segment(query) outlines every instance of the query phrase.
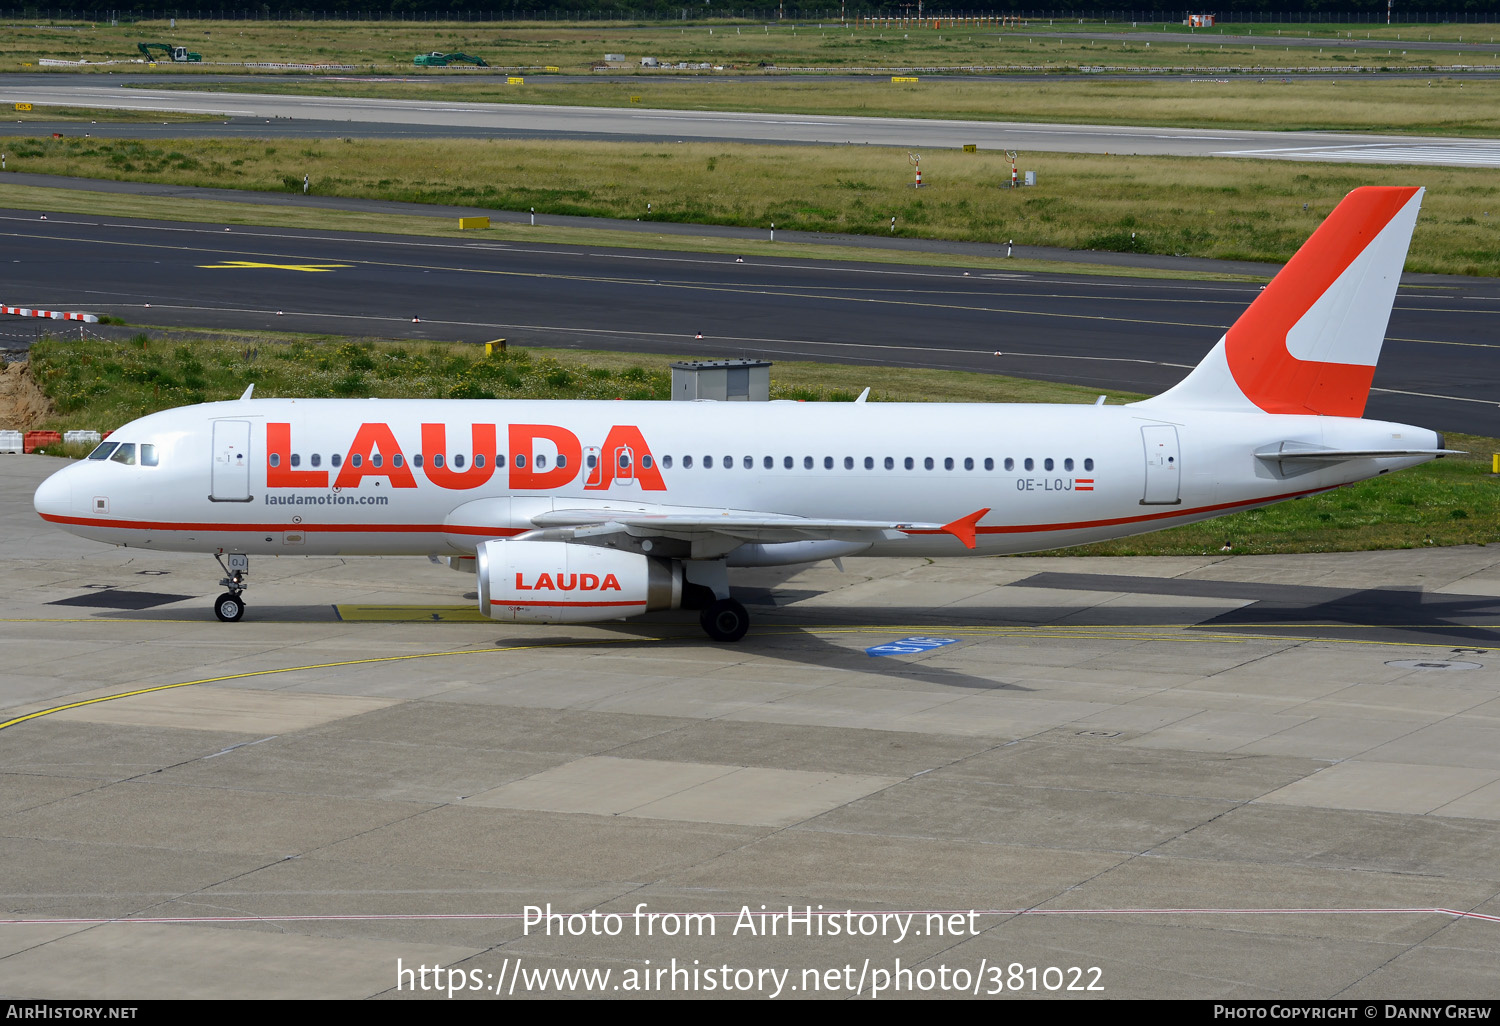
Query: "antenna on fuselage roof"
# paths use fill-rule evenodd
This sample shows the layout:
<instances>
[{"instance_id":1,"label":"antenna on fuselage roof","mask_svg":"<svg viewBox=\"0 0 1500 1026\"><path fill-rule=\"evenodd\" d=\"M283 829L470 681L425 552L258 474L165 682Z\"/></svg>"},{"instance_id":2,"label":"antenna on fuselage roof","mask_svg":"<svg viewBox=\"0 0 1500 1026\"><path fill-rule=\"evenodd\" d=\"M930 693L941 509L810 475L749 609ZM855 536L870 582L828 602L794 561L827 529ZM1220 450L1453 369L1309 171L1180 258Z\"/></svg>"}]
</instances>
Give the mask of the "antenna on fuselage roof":
<instances>
[{"instance_id":1,"label":"antenna on fuselage roof","mask_svg":"<svg viewBox=\"0 0 1500 1026\"><path fill-rule=\"evenodd\" d=\"M854 402L858 403L865 403L870 393L870 387L866 386Z\"/></svg>"},{"instance_id":2,"label":"antenna on fuselage roof","mask_svg":"<svg viewBox=\"0 0 1500 1026\"><path fill-rule=\"evenodd\" d=\"M255 387L253 381L247 388L240 398L243 400L251 400L254 387Z\"/></svg>"}]
</instances>

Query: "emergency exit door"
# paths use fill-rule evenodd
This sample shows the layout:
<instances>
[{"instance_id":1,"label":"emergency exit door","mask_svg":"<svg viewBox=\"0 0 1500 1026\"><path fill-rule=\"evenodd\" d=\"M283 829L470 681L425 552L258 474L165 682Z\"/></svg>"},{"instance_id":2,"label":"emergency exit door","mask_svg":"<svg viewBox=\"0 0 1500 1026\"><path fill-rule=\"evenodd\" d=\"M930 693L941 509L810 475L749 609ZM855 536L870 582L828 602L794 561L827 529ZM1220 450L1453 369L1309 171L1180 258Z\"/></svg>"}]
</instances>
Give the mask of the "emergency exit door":
<instances>
[{"instance_id":1,"label":"emergency exit door","mask_svg":"<svg viewBox=\"0 0 1500 1026\"><path fill-rule=\"evenodd\" d=\"M251 500L249 489L250 455L250 422L217 419L213 427L213 457L210 499L214 501L247 502Z\"/></svg>"},{"instance_id":2,"label":"emergency exit door","mask_svg":"<svg viewBox=\"0 0 1500 1026\"><path fill-rule=\"evenodd\" d=\"M1152 425L1141 427L1145 454L1145 479L1144 492L1141 505L1172 505L1180 503L1180 460L1179 441L1176 427L1169 425Z\"/></svg>"}]
</instances>

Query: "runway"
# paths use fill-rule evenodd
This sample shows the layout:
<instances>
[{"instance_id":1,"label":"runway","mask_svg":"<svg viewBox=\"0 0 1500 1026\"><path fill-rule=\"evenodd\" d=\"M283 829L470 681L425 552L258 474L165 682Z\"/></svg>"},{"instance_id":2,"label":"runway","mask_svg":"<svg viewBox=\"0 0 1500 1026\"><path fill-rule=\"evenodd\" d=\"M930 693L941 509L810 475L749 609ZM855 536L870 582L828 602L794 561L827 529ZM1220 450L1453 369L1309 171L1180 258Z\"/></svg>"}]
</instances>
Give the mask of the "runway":
<instances>
[{"instance_id":1,"label":"runway","mask_svg":"<svg viewBox=\"0 0 1500 1026\"><path fill-rule=\"evenodd\" d=\"M737 646L707 644L689 613L583 627L510 626L443 613L472 607L473 579L414 559L254 559L245 621L219 625L208 609L218 571L210 557L110 549L51 530L30 511L30 493L57 460L0 456L0 682L0 842L7 852L0 936L0 990L22 998L504 997L566 993L868 997L908 981L902 995L1292 999L1497 998L1500 886L1493 855L1500 832L1500 555L1489 548L1235 558L847 560L846 567L747 572L731 582L755 611L755 629Z\"/></svg>"},{"instance_id":2,"label":"runway","mask_svg":"<svg viewBox=\"0 0 1500 1026\"><path fill-rule=\"evenodd\" d=\"M287 120L319 122L340 135L400 133L670 141L709 141L956 148L972 143L985 149L1145 155L1231 156L1335 162L1360 161L1368 147L1381 146L1381 163L1500 167L1500 140L1334 133L1206 130L925 119L605 108L186 91L122 87L97 80L58 75L9 78L0 83L0 102L143 111L180 111L226 116L233 135L257 131L270 135L287 135ZM205 135L207 125L158 126L169 134ZM212 126L222 135L227 126Z\"/></svg>"},{"instance_id":3,"label":"runway","mask_svg":"<svg viewBox=\"0 0 1500 1026\"><path fill-rule=\"evenodd\" d=\"M0 211L0 237L10 253L4 303L115 314L132 323L481 341L505 336L512 344L720 357L745 355L851 363L849 386L859 386L858 364L948 368L1084 384L1102 391L1160 392L1182 378L1257 294L1257 284L1131 279L747 257L422 238L167 222ZM1399 292L1367 416L1447 430L1500 436L1499 382L1491 326L1500 297L1500 286L1489 280L1435 279ZM36 323L10 319L0 328L18 348L38 330Z\"/></svg>"}]
</instances>

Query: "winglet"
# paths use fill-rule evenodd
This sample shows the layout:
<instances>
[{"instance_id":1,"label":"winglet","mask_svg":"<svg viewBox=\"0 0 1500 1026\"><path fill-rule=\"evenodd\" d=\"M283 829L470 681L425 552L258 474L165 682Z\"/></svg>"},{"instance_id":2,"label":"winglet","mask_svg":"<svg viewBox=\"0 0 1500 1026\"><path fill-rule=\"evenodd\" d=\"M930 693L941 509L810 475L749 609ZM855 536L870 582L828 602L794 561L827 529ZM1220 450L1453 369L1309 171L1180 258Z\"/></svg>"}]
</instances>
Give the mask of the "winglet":
<instances>
[{"instance_id":1,"label":"winglet","mask_svg":"<svg viewBox=\"0 0 1500 1026\"><path fill-rule=\"evenodd\" d=\"M944 525L941 529L942 533L947 533L957 538L969 549L974 549L976 544L976 528L978 521L990 512L990 508L983 508L967 516Z\"/></svg>"}]
</instances>

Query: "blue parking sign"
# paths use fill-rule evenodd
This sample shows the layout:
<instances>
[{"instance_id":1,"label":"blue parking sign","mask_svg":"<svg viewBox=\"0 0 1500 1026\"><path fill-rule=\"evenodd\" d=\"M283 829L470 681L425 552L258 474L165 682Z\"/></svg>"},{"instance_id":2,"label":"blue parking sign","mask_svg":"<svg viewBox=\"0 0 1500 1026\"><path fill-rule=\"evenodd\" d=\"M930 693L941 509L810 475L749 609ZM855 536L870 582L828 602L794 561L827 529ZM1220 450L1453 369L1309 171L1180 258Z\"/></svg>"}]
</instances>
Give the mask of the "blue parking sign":
<instances>
[{"instance_id":1,"label":"blue parking sign","mask_svg":"<svg viewBox=\"0 0 1500 1026\"><path fill-rule=\"evenodd\" d=\"M867 648L865 653L872 657L895 655L917 654L957 642L960 639L916 636L905 638L898 641Z\"/></svg>"}]
</instances>

